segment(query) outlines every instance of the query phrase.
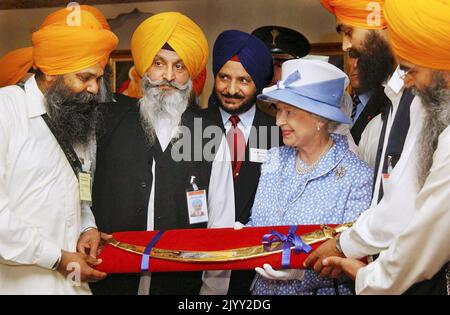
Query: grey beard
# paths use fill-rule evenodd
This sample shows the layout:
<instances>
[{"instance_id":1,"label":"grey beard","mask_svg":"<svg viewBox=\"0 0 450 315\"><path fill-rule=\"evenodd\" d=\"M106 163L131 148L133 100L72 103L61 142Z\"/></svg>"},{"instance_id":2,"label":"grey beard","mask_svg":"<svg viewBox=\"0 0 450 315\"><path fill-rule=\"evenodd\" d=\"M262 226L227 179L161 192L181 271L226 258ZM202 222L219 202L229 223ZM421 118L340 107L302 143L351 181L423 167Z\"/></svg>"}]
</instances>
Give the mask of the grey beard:
<instances>
[{"instance_id":1,"label":"grey beard","mask_svg":"<svg viewBox=\"0 0 450 315\"><path fill-rule=\"evenodd\" d=\"M49 88L45 95L45 101L46 109L57 135L74 146L79 144L84 145L88 144L95 135L96 127L101 121L101 117L100 112L97 107L98 103L98 97L88 92L74 93L65 85L62 77L59 77L53 86Z\"/></svg>"},{"instance_id":2,"label":"grey beard","mask_svg":"<svg viewBox=\"0 0 450 315\"><path fill-rule=\"evenodd\" d=\"M183 114L188 106L190 95L192 88L192 79L182 86L174 81L170 82L165 80L157 81L152 81L145 74L142 80L143 97L139 100L140 110L140 117L142 126L149 145L152 146L155 142L157 138L155 130L155 125L159 120L164 118L169 120L169 127L172 131L172 139L176 139L178 135L178 128L181 124L181 118ZM162 90L158 88L161 85L170 85L176 88L172 90Z\"/></svg>"},{"instance_id":3,"label":"grey beard","mask_svg":"<svg viewBox=\"0 0 450 315\"><path fill-rule=\"evenodd\" d=\"M419 188L422 188L430 172L433 161L433 156L438 144L439 135L450 125L450 91L447 86L447 84L441 72L435 72L433 75L433 85L425 90L423 91L414 90L415 94L420 96L426 112L424 122L419 139L419 143L418 162L417 167Z\"/></svg>"}]
</instances>

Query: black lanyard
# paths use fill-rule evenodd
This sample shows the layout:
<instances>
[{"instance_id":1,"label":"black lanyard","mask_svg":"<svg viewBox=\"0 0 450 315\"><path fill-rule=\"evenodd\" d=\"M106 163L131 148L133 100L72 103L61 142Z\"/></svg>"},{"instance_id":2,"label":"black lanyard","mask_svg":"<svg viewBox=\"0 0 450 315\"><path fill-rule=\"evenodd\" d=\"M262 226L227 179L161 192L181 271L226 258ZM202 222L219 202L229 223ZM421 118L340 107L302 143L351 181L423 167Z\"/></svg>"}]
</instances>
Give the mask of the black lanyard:
<instances>
[{"instance_id":1,"label":"black lanyard","mask_svg":"<svg viewBox=\"0 0 450 315\"><path fill-rule=\"evenodd\" d=\"M55 128L47 114L44 114L41 116L53 134L64 153L74 172L76 177L78 178L78 174L82 172L82 164L72 146L66 141L59 137L55 129Z\"/></svg>"},{"instance_id":2,"label":"black lanyard","mask_svg":"<svg viewBox=\"0 0 450 315\"><path fill-rule=\"evenodd\" d=\"M47 125L50 130L53 134L64 153L75 174L76 178L78 178L78 174L82 172L82 164L72 146L57 135L57 133L48 115L46 113L41 116ZM21 89L25 91L24 83L21 82L17 84Z\"/></svg>"}]
</instances>

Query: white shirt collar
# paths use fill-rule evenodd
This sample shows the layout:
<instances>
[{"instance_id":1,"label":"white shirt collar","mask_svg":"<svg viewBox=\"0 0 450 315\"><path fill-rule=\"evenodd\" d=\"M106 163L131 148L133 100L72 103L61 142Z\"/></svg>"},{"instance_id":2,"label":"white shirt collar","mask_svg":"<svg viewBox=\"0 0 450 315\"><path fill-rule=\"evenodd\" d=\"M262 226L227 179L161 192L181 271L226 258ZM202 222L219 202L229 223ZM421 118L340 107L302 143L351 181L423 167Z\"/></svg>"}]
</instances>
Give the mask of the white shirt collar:
<instances>
[{"instance_id":1,"label":"white shirt collar","mask_svg":"<svg viewBox=\"0 0 450 315\"><path fill-rule=\"evenodd\" d=\"M397 67L393 74L386 85L396 94L400 94L404 87L404 81L400 76L398 70L400 66L397 66Z\"/></svg>"},{"instance_id":2,"label":"white shirt collar","mask_svg":"<svg viewBox=\"0 0 450 315\"><path fill-rule=\"evenodd\" d=\"M245 112L239 114L240 121L245 129L252 126L256 111L256 105L254 104L250 109ZM229 119L231 116L231 114L227 112L220 107L219 106L219 110L221 114L224 126L231 123Z\"/></svg>"},{"instance_id":3,"label":"white shirt collar","mask_svg":"<svg viewBox=\"0 0 450 315\"><path fill-rule=\"evenodd\" d=\"M170 124L170 120L164 117L159 119L155 122L155 126L154 126L158 141L159 141L161 148L163 152L166 150L170 143L170 142L175 135L176 133L175 127Z\"/></svg>"},{"instance_id":4,"label":"white shirt collar","mask_svg":"<svg viewBox=\"0 0 450 315\"><path fill-rule=\"evenodd\" d=\"M28 118L32 118L40 116L46 113L45 102L45 98L38 86L34 74L26 81L24 86L26 95L26 102L27 106Z\"/></svg>"},{"instance_id":5,"label":"white shirt collar","mask_svg":"<svg viewBox=\"0 0 450 315\"><path fill-rule=\"evenodd\" d=\"M394 98L395 99L402 95L404 88L404 82L399 75L398 70L399 66L398 66L388 81L384 86L385 87L384 91L385 93L391 101L392 102L394 102Z\"/></svg>"}]
</instances>

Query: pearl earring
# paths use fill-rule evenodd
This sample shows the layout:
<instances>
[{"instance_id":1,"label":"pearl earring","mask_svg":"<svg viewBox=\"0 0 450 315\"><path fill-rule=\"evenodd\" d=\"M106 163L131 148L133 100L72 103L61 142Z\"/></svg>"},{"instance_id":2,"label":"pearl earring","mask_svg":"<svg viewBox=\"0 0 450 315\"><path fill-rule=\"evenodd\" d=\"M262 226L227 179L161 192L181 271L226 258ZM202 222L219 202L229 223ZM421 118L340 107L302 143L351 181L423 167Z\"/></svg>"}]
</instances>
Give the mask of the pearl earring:
<instances>
[{"instance_id":1,"label":"pearl earring","mask_svg":"<svg viewBox=\"0 0 450 315\"><path fill-rule=\"evenodd\" d=\"M318 126L317 129L317 131L320 131L320 126Z\"/></svg>"}]
</instances>

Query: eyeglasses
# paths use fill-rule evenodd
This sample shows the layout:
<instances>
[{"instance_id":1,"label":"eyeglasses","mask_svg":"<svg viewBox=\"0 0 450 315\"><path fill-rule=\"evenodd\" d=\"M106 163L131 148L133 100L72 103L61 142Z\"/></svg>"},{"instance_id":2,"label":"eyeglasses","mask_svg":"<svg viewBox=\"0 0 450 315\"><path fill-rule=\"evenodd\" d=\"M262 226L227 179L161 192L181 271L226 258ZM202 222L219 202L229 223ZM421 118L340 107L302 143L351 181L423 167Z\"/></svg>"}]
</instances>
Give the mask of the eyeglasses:
<instances>
[{"instance_id":1,"label":"eyeglasses","mask_svg":"<svg viewBox=\"0 0 450 315\"><path fill-rule=\"evenodd\" d=\"M407 70L403 69L399 66L400 67L397 67L396 71L398 76L403 80L405 79L408 74L410 74L410 72L414 69L416 68L414 67L410 68Z\"/></svg>"}]
</instances>

